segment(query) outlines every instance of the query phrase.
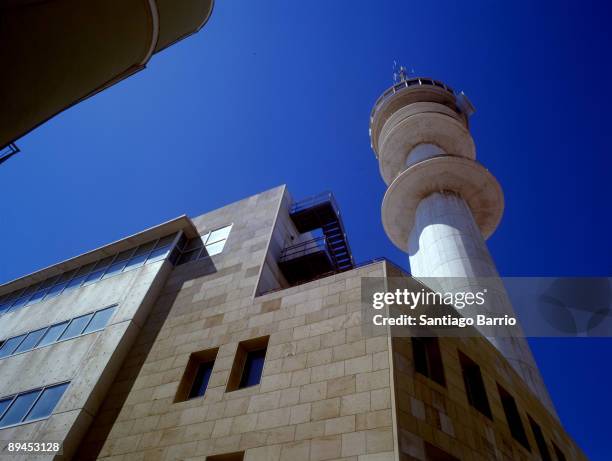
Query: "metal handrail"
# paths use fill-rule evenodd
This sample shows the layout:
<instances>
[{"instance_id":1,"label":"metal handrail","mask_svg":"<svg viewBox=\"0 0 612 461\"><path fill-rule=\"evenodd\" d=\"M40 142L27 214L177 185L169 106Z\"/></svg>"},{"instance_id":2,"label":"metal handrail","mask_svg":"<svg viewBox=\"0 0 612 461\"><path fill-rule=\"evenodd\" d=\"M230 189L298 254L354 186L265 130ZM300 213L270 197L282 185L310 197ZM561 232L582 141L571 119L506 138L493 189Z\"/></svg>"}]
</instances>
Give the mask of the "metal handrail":
<instances>
[{"instance_id":1,"label":"metal handrail","mask_svg":"<svg viewBox=\"0 0 612 461\"><path fill-rule=\"evenodd\" d=\"M304 256L312 253L316 251L324 251L328 252L327 237L322 236L287 247L282 250L279 260L281 262L292 259L298 256Z\"/></svg>"},{"instance_id":2,"label":"metal handrail","mask_svg":"<svg viewBox=\"0 0 612 461\"><path fill-rule=\"evenodd\" d=\"M407 79L400 82L387 89L376 101L371 111L370 120L372 120L379 108L386 99L399 91L412 86L435 86L444 89L452 95L455 96L455 92L452 88L440 81L429 78L417 77L418 78Z\"/></svg>"},{"instance_id":3,"label":"metal handrail","mask_svg":"<svg viewBox=\"0 0 612 461\"><path fill-rule=\"evenodd\" d=\"M347 270L340 271L336 270L321 274L317 277L302 281L295 284L290 287L280 287L274 288L262 293L257 296L263 296L272 293L281 291L298 286L302 284L311 282L325 278L339 273L357 269L370 265L384 261L395 267L403 273L408 276L410 276L409 272L396 263L385 257L377 257L362 262L357 264L352 268Z\"/></svg>"},{"instance_id":4,"label":"metal handrail","mask_svg":"<svg viewBox=\"0 0 612 461\"><path fill-rule=\"evenodd\" d=\"M314 195L293 203L290 212L292 213L306 209L318 204L324 203L328 201L331 202L336 212L338 213L339 209L333 193L329 191L325 191Z\"/></svg>"}]
</instances>

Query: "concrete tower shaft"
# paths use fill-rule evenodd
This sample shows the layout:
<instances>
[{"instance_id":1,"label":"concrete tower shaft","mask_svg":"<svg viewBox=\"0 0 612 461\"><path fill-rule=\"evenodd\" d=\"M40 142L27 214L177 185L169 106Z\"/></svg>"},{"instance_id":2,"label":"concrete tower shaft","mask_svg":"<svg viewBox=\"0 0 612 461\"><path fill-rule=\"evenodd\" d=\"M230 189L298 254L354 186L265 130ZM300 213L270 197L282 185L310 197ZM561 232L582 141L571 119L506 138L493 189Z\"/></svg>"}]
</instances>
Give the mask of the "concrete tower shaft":
<instances>
[{"instance_id":1,"label":"concrete tower shaft","mask_svg":"<svg viewBox=\"0 0 612 461\"><path fill-rule=\"evenodd\" d=\"M491 293L490 313L515 315L485 241L497 228L504 210L504 198L500 185L492 174L477 162L474 142L469 131L469 116L474 110L464 94L458 95L444 83L426 78L412 78L397 83L379 98L371 112L370 131L372 147L379 161L380 172L388 187L382 205L382 220L386 233L395 245L408 254L412 276L420 278L435 277L448 286L439 287L446 291L465 290L467 286L457 286L458 278L471 278L467 283L473 290L475 278L488 278L487 288ZM554 409L525 338L488 338L554 415Z\"/></svg>"}]
</instances>

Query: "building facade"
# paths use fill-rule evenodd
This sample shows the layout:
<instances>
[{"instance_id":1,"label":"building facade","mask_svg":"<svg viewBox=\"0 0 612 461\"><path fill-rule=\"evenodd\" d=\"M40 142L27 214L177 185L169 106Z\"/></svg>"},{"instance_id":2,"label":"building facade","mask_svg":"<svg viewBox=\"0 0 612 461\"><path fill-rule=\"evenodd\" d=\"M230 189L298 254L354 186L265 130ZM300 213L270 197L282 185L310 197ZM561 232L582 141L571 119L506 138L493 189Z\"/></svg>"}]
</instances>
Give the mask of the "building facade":
<instances>
[{"instance_id":1,"label":"building facade","mask_svg":"<svg viewBox=\"0 0 612 461\"><path fill-rule=\"evenodd\" d=\"M368 336L362 327L361 286L363 277L410 277L385 259L355 266L337 206L329 193L296 203L283 185L192 219L184 216L0 286L0 440L62 442L63 454L48 453L35 459L118 460L298 461L303 460L383 461L402 460L579 460L586 459L552 413L504 356L485 338L395 338L390 335ZM5 442L0 459L33 459L30 453L8 454Z\"/></svg>"}]
</instances>

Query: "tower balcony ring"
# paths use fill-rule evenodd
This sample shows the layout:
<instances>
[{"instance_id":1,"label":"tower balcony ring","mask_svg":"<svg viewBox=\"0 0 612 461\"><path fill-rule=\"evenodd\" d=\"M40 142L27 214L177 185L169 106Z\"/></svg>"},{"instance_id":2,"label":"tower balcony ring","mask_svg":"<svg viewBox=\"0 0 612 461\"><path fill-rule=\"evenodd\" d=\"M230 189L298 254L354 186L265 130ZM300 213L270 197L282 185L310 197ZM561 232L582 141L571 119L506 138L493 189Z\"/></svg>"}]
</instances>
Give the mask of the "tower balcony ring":
<instances>
[{"instance_id":1,"label":"tower balcony ring","mask_svg":"<svg viewBox=\"0 0 612 461\"><path fill-rule=\"evenodd\" d=\"M491 236L499 224L504 211L504 199L502 190L496 178L478 162L465 158L449 156L442 156L424 160L406 169L391 183L384 196L382 207L382 220L385 231L394 245L403 251L408 252L408 238L414 225L417 207L422 199L435 192L450 191L458 194L466 201L485 239Z\"/></svg>"},{"instance_id":2,"label":"tower balcony ring","mask_svg":"<svg viewBox=\"0 0 612 461\"><path fill-rule=\"evenodd\" d=\"M407 156L418 144L433 144L439 147L450 156L462 157L473 160L476 156L475 145L470 133L462 124L455 119L444 114L436 112L420 112L399 120L387 132L385 137L380 139L380 150L379 163L380 173L388 186L405 168ZM388 121L393 123L392 118Z\"/></svg>"}]
</instances>

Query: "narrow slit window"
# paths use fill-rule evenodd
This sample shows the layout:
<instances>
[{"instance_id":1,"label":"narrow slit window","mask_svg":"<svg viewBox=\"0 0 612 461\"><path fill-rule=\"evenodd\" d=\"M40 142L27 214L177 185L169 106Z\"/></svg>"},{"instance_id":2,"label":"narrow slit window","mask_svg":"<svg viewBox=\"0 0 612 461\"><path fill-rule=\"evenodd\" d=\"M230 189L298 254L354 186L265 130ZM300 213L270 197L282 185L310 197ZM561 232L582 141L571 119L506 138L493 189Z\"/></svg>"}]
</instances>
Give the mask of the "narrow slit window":
<instances>
[{"instance_id":1,"label":"narrow slit window","mask_svg":"<svg viewBox=\"0 0 612 461\"><path fill-rule=\"evenodd\" d=\"M534 436L538 450L543 461L552 461L552 459L545 440L540 426L529 416L528 417L532 432Z\"/></svg>"},{"instance_id":2,"label":"narrow slit window","mask_svg":"<svg viewBox=\"0 0 612 461\"><path fill-rule=\"evenodd\" d=\"M212 373L214 362L204 362L199 365L196 374L195 379L193 384L189 395L189 399L200 397L204 396Z\"/></svg>"},{"instance_id":3,"label":"narrow slit window","mask_svg":"<svg viewBox=\"0 0 612 461\"><path fill-rule=\"evenodd\" d=\"M526 434L515 399L502 387L498 383L498 390L508 425L512 436L516 440L528 450L530 450L530 446Z\"/></svg>"},{"instance_id":4,"label":"narrow slit window","mask_svg":"<svg viewBox=\"0 0 612 461\"><path fill-rule=\"evenodd\" d=\"M175 398L175 402L179 402L196 398L204 397L212 375L215 361L217 354L218 348L196 352L191 354L185 371L182 378Z\"/></svg>"},{"instance_id":5,"label":"narrow slit window","mask_svg":"<svg viewBox=\"0 0 612 461\"><path fill-rule=\"evenodd\" d=\"M492 420L491 411L481 371L480 366L466 355L459 351L460 366L461 365L465 388L469 404L485 416Z\"/></svg>"},{"instance_id":6,"label":"narrow slit window","mask_svg":"<svg viewBox=\"0 0 612 461\"><path fill-rule=\"evenodd\" d=\"M445 379L444 370L441 353L439 345L439 341L437 337L413 337L412 340L414 364L416 372L431 379L441 385L445 387Z\"/></svg>"},{"instance_id":7,"label":"narrow slit window","mask_svg":"<svg viewBox=\"0 0 612 461\"><path fill-rule=\"evenodd\" d=\"M558 446L554 443L553 444L553 448L558 461L566 461L566 459L565 455Z\"/></svg>"},{"instance_id":8,"label":"narrow slit window","mask_svg":"<svg viewBox=\"0 0 612 461\"><path fill-rule=\"evenodd\" d=\"M244 341L238 344L236 355L228 383L227 390L229 392L240 389L257 385L260 383L263 371L269 338L269 336Z\"/></svg>"}]
</instances>

